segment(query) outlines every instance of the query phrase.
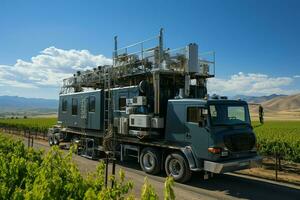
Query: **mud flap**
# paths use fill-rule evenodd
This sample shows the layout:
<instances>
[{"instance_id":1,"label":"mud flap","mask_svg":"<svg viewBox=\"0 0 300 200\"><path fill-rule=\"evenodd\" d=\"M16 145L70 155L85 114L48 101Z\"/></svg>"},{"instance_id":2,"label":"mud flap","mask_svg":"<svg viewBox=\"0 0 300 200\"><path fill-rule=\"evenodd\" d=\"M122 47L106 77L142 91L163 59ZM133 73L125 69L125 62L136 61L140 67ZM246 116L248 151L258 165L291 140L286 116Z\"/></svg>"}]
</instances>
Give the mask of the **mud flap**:
<instances>
[{"instance_id":1,"label":"mud flap","mask_svg":"<svg viewBox=\"0 0 300 200\"><path fill-rule=\"evenodd\" d=\"M202 170L199 163L195 158L193 154L192 149L190 146L185 146L187 147L181 148L181 151L185 156L189 164L190 170L193 171L200 171Z\"/></svg>"}]
</instances>

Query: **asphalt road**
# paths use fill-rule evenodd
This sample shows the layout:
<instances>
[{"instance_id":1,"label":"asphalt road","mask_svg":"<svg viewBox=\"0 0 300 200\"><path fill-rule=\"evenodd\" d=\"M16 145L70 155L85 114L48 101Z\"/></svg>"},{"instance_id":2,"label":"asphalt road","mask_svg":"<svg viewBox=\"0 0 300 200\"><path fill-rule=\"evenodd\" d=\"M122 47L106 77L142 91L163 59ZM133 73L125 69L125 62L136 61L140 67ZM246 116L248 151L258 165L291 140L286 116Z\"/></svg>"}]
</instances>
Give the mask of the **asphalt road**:
<instances>
[{"instance_id":1,"label":"asphalt road","mask_svg":"<svg viewBox=\"0 0 300 200\"><path fill-rule=\"evenodd\" d=\"M261 199L266 200L270 199L273 200L287 200L291 199L296 200L296 199L300 200L300 187L289 185L290 184L277 183L273 181L267 181L263 179L254 178L233 174L227 174L219 175L208 180L203 180L201 174L193 174L191 181L185 184L176 183L174 188L176 199L180 200L205 199L253 199L257 200ZM126 162L124 163L117 163L116 167L116 171L122 168L125 172L127 180L133 181L134 185L134 193L138 196L140 193L145 177L147 176L149 181L154 187L162 200L163 198L163 193L165 174L157 176L148 175L141 171L138 164L134 162ZM79 168L82 173L94 172L99 161L91 160L75 155L74 160L78 165ZM44 141L34 140L34 148L42 148L47 151L49 148L48 144ZM23 141L27 144L27 140Z\"/></svg>"}]
</instances>

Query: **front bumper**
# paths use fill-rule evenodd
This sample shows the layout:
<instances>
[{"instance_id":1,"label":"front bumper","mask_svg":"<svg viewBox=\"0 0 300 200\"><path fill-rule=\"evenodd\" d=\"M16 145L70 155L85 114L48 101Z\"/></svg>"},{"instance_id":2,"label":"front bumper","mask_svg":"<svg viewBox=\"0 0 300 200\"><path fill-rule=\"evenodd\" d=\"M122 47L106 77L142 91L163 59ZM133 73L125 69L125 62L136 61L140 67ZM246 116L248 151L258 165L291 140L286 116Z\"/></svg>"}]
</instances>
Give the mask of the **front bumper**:
<instances>
[{"instance_id":1,"label":"front bumper","mask_svg":"<svg viewBox=\"0 0 300 200\"><path fill-rule=\"evenodd\" d=\"M231 172L239 170L257 167L260 167L262 164L262 157L258 156L253 157L231 161L221 162L204 161L204 170L207 171L219 174L222 173Z\"/></svg>"}]
</instances>

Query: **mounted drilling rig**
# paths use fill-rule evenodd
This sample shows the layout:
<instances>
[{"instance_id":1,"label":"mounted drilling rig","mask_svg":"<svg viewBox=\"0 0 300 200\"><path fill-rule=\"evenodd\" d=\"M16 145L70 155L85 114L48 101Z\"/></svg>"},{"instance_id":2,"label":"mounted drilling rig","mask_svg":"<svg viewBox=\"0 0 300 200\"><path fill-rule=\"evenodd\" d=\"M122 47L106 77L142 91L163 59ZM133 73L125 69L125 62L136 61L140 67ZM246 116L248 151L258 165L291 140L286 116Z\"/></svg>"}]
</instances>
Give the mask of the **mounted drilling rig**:
<instances>
[{"instance_id":1,"label":"mounted drilling rig","mask_svg":"<svg viewBox=\"0 0 300 200\"><path fill-rule=\"evenodd\" d=\"M164 49L163 32L161 28L159 35L123 48L118 48L118 42L117 37L114 38L113 65L99 66L91 70L77 72L71 78L64 79L59 98L59 105L58 124L49 130L48 136L50 145L57 145L61 140L78 143L81 155L91 158L98 156L103 151L110 152L122 161L132 157L137 159L143 171L150 174L156 174L163 170L177 181L184 182L189 180L193 171L204 171L206 176L215 173L223 173L253 167L260 165L261 159L257 154L256 147L256 138L251 125L248 107L246 101L234 100L229 100L225 97L220 97L215 95L210 98L207 92L207 79L215 76L215 52L199 53L197 44L193 43L178 49Z\"/></svg>"}]
</instances>

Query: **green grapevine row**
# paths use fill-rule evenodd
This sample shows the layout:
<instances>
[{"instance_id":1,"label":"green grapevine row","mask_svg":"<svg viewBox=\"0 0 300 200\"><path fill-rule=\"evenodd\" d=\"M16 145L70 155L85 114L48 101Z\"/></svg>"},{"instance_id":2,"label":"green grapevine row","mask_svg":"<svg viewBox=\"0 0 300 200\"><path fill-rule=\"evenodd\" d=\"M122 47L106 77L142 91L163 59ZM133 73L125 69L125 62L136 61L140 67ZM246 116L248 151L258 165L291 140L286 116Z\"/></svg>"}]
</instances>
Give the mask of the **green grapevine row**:
<instances>
[{"instance_id":1,"label":"green grapevine row","mask_svg":"<svg viewBox=\"0 0 300 200\"><path fill-rule=\"evenodd\" d=\"M47 132L48 128L55 124L56 124L57 120L56 118L30 118L26 119L0 119L0 127L3 128L14 128L18 130L25 130L41 132Z\"/></svg>"},{"instance_id":2,"label":"green grapevine row","mask_svg":"<svg viewBox=\"0 0 300 200\"><path fill-rule=\"evenodd\" d=\"M259 149L260 154L265 155L273 156L276 152L283 157L284 161L285 160L296 162L300 162L300 121L267 121L264 125L260 126L254 124L254 130L257 136L257 141Z\"/></svg>"},{"instance_id":3,"label":"green grapevine row","mask_svg":"<svg viewBox=\"0 0 300 200\"><path fill-rule=\"evenodd\" d=\"M27 149L22 142L7 137L0 134L0 199L15 199L22 200L41 199L39 200L48 199L58 200L71 199L75 200L77 199L94 200L99 199L103 200L120 199L135 199L134 195L130 195L133 189L133 183L125 181L125 174L121 170L118 177L111 176L109 180L114 182L114 187L105 187L105 166L103 162L100 162L95 172L83 177L72 159L72 150L67 155L57 148L59 147L54 147L46 154L39 150L38 151L31 148ZM145 180L140 199L159 199L153 187ZM174 192L172 187L174 183L173 179L167 177L165 185L164 200L171 200L175 199Z\"/></svg>"}]
</instances>

